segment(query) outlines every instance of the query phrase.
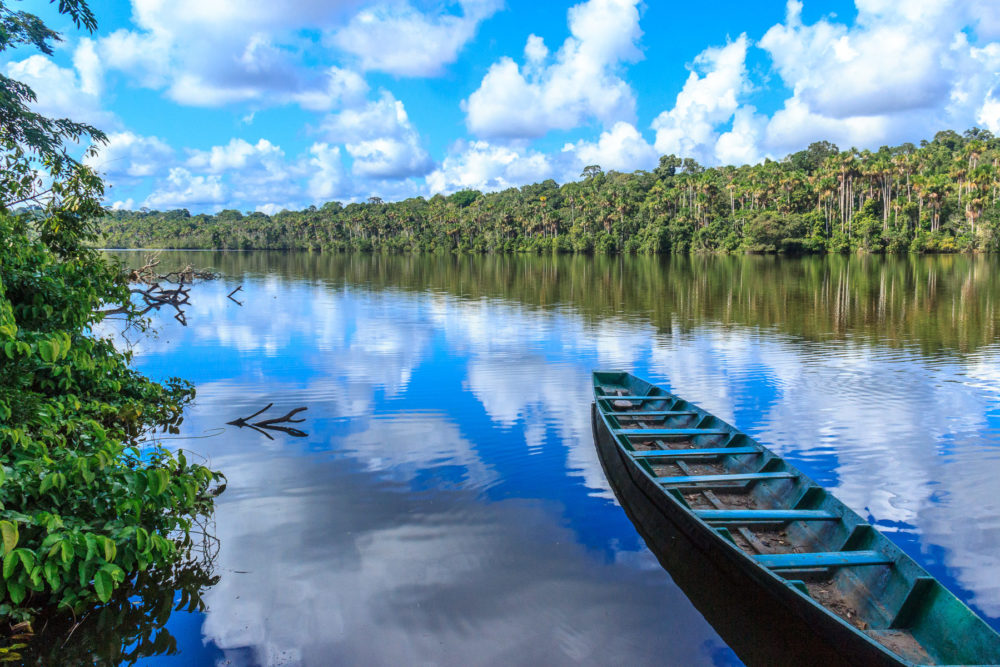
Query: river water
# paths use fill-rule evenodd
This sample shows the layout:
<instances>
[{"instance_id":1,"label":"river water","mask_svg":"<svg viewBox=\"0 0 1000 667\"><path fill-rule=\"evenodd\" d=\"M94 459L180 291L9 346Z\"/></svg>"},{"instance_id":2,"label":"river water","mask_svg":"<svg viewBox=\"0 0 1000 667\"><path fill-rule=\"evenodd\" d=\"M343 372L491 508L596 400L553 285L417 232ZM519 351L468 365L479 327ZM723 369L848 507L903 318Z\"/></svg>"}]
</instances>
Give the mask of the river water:
<instances>
[{"instance_id":1,"label":"river water","mask_svg":"<svg viewBox=\"0 0 1000 667\"><path fill-rule=\"evenodd\" d=\"M412 257L263 253L162 252L161 267L212 267L224 277L195 285L184 326L164 310L154 316L156 334L129 335L138 369L158 379L178 374L196 383L198 395L179 432L162 444L205 457L230 480L209 525L201 583L172 594L196 610L165 611L147 629L102 627L101 641L126 648L128 663L151 665L506 664L638 664L729 665L742 663L653 557L615 499L596 456L590 428L590 370L625 368L702 406L767 444L875 524L997 628L1000 624L1000 266L994 258L766 258ZM270 405L255 422L306 406L288 430L238 428L226 423ZM131 265L141 264L142 253L119 253Z\"/></svg>"}]
</instances>

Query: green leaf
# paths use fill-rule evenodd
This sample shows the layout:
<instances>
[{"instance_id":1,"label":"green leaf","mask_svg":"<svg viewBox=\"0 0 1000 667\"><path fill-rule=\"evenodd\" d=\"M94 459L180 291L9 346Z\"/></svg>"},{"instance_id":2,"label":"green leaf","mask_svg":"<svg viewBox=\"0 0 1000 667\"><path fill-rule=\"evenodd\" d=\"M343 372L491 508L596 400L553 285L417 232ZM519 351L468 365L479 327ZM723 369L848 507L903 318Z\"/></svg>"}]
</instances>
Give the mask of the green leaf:
<instances>
[{"instance_id":1,"label":"green leaf","mask_svg":"<svg viewBox=\"0 0 1000 667\"><path fill-rule=\"evenodd\" d=\"M23 601L26 595L26 587L18 581L7 581L7 587L9 596L12 602L19 604Z\"/></svg>"},{"instance_id":2,"label":"green leaf","mask_svg":"<svg viewBox=\"0 0 1000 667\"><path fill-rule=\"evenodd\" d=\"M82 478L88 486L93 483L96 476L95 473L90 470L89 465L89 460L85 458L79 458L77 466Z\"/></svg>"},{"instance_id":3,"label":"green leaf","mask_svg":"<svg viewBox=\"0 0 1000 667\"><path fill-rule=\"evenodd\" d=\"M46 580L53 591L58 590L61 585L61 579L58 566L52 561L47 561L42 569Z\"/></svg>"},{"instance_id":4,"label":"green leaf","mask_svg":"<svg viewBox=\"0 0 1000 667\"><path fill-rule=\"evenodd\" d=\"M47 340L51 346L53 351L52 353L53 357L52 361L56 360L61 356L62 350L61 342L58 337Z\"/></svg>"},{"instance_id":5,"label":"green leaf","mask_svg":"<svg viewBox=\"0 0 1000 667\"><path fill-rule=\"evenodd\" d=\"M116 546L113 540L106 537L102 537L105 560L109 562L114 561L116 554Z\"/></svg>"},{"instance_id":6,"label":"green leaf","mask_svg":"<svg viewBox=\"0 0 1000 667\"><path fill-rule=\"evenodd\" d=\"M113 581L110 573L103 569L97 571L94 576L94 587L100 601L105 603L109 601L113 590Z\"/></svg>"},{"instance_id":7,"label":"green leaf","mask_svg":"<svg viewBox=\"0 0 1000 667\"><path fill-rule=\"evenodd\" d=\"M17 524L9 521L0 521L0 536L2 536L3 546L3 552L5 556L11 552L16 547L19 537L19 533Z\"/></svg>"},{"instance_id":8,"label":"green leaf","mask_svg":"<svg viewBox=\"0 0 1000 667\"><path fill-rule=\"evenodd\" d=\"M70 563L74 554L73 548L69 540L64 540L60 542L61 557L60 557L63 563Z\"/></svg>"},{"instance_id":9,"label":"green leaf","mask_svg":"<svg viewBox=\"0 0 1000 667\"><path fill-rule=\"evenodd\" d=\"M64 523L62 517L58 515L52 515L46 525L47 532L51 533L56 530L60 529L64 527Z\"/></svg>"},{"instance_id":10,"label":"green leaf","mask_svg":"<svg viewBox=\"0 0 1000 667\"><path fill-rule=\"evenodd\" d=\"M39 355L44 362L51 363L55 361L55 350L51 342L46 340L47 341L38 341L37 346Z\"/></svg>"},{"instance_id":11,"label":"green leaf","mask_svg":"<svg viewBox=\"0 0 1000 667\"><path fill-rule=\"evenodd\" d=\"M43 478L39 490L39 492L43 494L47 493L53 486L54 484L56 473L50 473Z\"/></svg>"},{"instance_id":12,"label":"green leaf","mask_svg":"<svg viewBox=\"0 0 1000 667\"><path fill-rule=\"evenodd\" d=\"M80 561L78 568L78 576L79 586L82 590L87 587L91 579L90 574L90 568L86 561Z\"/></svg>"},{"instance_id":13,"label":"green leaf","mask_svg":"<svg viewBox=\"0 0 1000 667\"><path fill-rule=\"evenodd\" d=\"M11 553L19 555L20 559L23 564L26 571L30 572L34 568L35 562L35 554L31 551L25 548L20 548Z\"/></svg>"},{"instance_id":14,"label":"green leaf","mask_svg":"<svg viewBox=\"0 0 1000 667\"><path fill-rule=\"evenodd\" d=\"M151 469L147 471L147 477L149 489L153 495L160 495L166 490L168 482L168 476L165 470L157 468L158 469Z\"/></svg>"},{"instance_id":15,"label":"green leaf","mask_svg":"<svg viewBox=\"0 0 1000 667\"><path fill-rule=\"evenodd\" d=\"M100 568L108 573L116 584L119 584L123 582L125 578L125 571L119 566L113 564L109 564Z\"/></svg>"},{"instance_id":16,"label":"green leaf","mask_svg":"<svg viewBox=\"0 0 1000 667\"><path fill-rule=\"evenodd\" d=\"M20 560L16 554L12 553L9 553L4 556L2 572L4 580L9 580L15 571L17 565Z\"/></svg>"},{"instance_id":17,"label":"green leaf","mask_svg":"<svg viewBox=\"0 0 1000 667\"><path fill-rule=\"evenodd\" d=\"M154 548L164 557L170 555L175 549L174 543L154 533L151 536L151 541Z\"/></svg>"}]
</instances>

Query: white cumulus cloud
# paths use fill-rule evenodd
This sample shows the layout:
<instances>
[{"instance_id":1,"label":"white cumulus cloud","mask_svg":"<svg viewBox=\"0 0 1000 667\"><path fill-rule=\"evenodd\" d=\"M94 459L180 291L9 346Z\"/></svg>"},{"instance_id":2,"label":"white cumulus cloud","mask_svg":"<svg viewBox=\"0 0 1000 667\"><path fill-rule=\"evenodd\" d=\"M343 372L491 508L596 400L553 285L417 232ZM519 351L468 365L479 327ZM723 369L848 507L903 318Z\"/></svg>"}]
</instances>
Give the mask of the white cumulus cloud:
<instances>
[{"instance_id":1,"label":"white cumulus cloud","mask_svg":"<svg viewBox=\"0 0 1000 667\"><path fill-rule=\"evenodd\" d=\"M364 103L369 89L367 82L357 73L347 69L332 66L327 70L325 86L305 90L295 94L293 98L301 107L313 111L328 111L337 107L354 107Z\"/></svg>"},{"instance_id":2,"label":"white cumulus cloud","mask_svg":"<svg viewBox=\"0 0 1000 667\"><path fill-rule=\"evenodd\" d=\"M224 145L214 146L207 151L191 150L183 167L208 179L217 178L226 184L227 200L216 203L231 208L240 208L242 203L250 203L256 210L275 211L284 208L302 208L309 199L303 184L309 170L307 156L303 155L288 158L282 149L268 140L261 138L255 144L237 138Z\"/></svg>"},{"instance_id":3,"label":"white cumulus cloud","mask_svg":"<svg viewBox=\"0 0 1000 667\"><path fill-rule=\"evenodd\" d=\"M345 144L347 152L353 160L352 170L355 175L366 178L400 178L425 175L434 165L421 143L420 136L410 122L403 103L384 90L379 98L358 109L350 109L328 116L322 126L323 133L332 142Z\"/></svg>"},{"instance_id":4,"label":"white cumulus cloud","mask_svg":"<svg viewBox=\"0 0 1000 667\"><path fill-rule=\"evenodd\" d=\"M236 137L226 144L213 146L206 150L187 149L187 158L182 161L172 159L173 153L160 140L129 135L122 137L116 136L111 144L119 154L127 151L130 159L136 161L135 156L145 151L151 156L150 162L159 164L159 172L151 170L148 175L153 188L142 205L160 209L185 208L215 211L225 208L252 209L268 212L289 208L301 208L312 200L305 185L310 166L306 155L289 158L280 147L263 138L254 143Z\"/></svg>"},{"instance_id":5,"label":"white cumulus cloud","mask_svg":"<svg viewBox=\"0 0 1000 667\"><path fill-rule=\"evenodd\" d=\"M851 25L828 17L809 24L803 22L801 0L788 0L785 20L767 30L756 45L768 58L777 79L765 83L773 91L779 82L791 92L771 116L760 114L749 99L760 88L752 81L746 63L751 42L745 35L723 47L708 47L694 61L695 68L673 106L654 120L657 151L693 157L708 164L757 162L765 156L780 157L820 140L829 140L845 148L852 146L872 148L930 137L940 129L964 129L977 124L996 131L1000 124L1000 3L980 0L922 0L902 3L889 0L856 0L857 17Z\"/></svg>"},{"instance_id":6,"label":"white cumulus cloud","mask_svg":"<svg viewBox=\"0 0 1000 667\"><path fill-rule=\"evenodd\" d=\"M111 185L128 184L165 173L174 155L173 149L160 138L142 136L130 131L109 133L107 145L101 147L97 154L86 158L85 162L103 175Z\"/></svg>"},{"instance_id":7,"label":"white cumulus cloud","mask_svg":"<svg viewBox=\"0 0 1000 667\"><path fill-rule=\"evenodd\" d=\"M243 102L270 104L298 103L309 109L329 109L344 92L344 82L322 62L320 49L301 37L304 30L331 30L342 25L361 2L348 0L332 3L315 0L290 0L278 3L264 0L215 0L208 2L197 0L133 0L133 29L121 29L99 39L97 48L108 68L122 71L141 86L165 90L169 98L177 103L194 106L215 106ZM347 89L357 89L356 81L347 81Z\"/></svg>"},{"instance_id":8,"label":"white cumulus cloud","mask_svg":"<svg viewBox=\"0 0 1000 667\"><path fill-rule=\"evenodd\" d=\"M430 193L448 193L465 189L474 189L482 191L496 191L532 182L539 182L553 176L554 168L551 159L543 153L505 146L493 145L485 141L464 142L460 140L441 164L425 178Z\"/></svg>"},{"instance_id":9,"label":"white cumulus cloud","mask_svg":"<svg viewBox=\"0 0 1000 667\"><path fill-rule=\"evenodd\" d=\"M581 141L567 147L563 152L575 154L577 160L571 177L579 173L584 166L595 164L606 170L629 171L640 169L649 170L656 167L659 155L654 147L647 142L633 125L625 122L617 122L610 131L604 131L596 142Z\"/></svg>"},{"instance_id":10,"label":"white cumulus cloud","mask_svg":"<svg viewBox=\"0 0 1000 667\"><path fill-rule=\"evenodd\" d=\"M120 29L98 40L97 49L108 68L122 71L140 86L164 90L170 99L179 104L208 107L250 102L260 105L297 104L308 110L329 110L362 102L368 89L362 77L339 62L346 57L364 70L378 70L406 76L438 75L444 66L455 61L462 48L473 38L480 23L501 8L501 0L460 0L461 13L451 13L446 3L421 10L402 0L372 3L361 0L288 0L282 3L264 0L175 0L132 0L134 28Z\"/></svg>"},{"instance_id":11,"label":"white cumulus cloud","mask_svg":"<svg viewBox=\"0 0 1000 667\"><path fill-rule=\"evenodd\" d=\"M883 0L857 0L858 17L851 27L824 19L808 25L802 21L802 1L789 0L786 21L769 29L758 45L767 52L778 75L793 94L769 121L764 140L766 148L777 154L799 149L811 140L830 139L842 145L868 146L913 140L946 128L964 129L978 122L990 125L990 99L1000 83L1000 44L991 41L999 37L994 27L1000 24L1000 4L973 0L898 2ZM967 33L977 31L980 43L971 44Z\"/></svg>"},{"instance_id":12,"label":"white cumulus cloud","mask_svg":"<svg viewBox=\"0 0 1000 667\"><path fill-rule=\"evenodd\" d=\"M637 43L642 34L639 25L638 0L590 0L571 8L567 14L571 34L550 61L547 48L539 37L530 35L525 48L526 63L523 68L509 57L504 57L490 68L477 90L463 103L468 129L479 136L498 138L531 138L540 136L553 129L570 129L595 119L607 125L621 120L633 122L635 102L633 92L618 71L622 63L633 62L641 58Z\"/></svg>"},{"instance_id":13,"label":"white cumulus cloud","mask_svg":"<svg viewBox=\"0 0 1000 667\"><path fill-rule=\"evenodd\" d=\"M749 40L742 34L738 39L720 48L711 47L699 54L694 62L695 70L692 70L672 109L662 112L651 125L656 132L655 147L661 153L692 157L707 163L716 163L715 146L719 138L718 126L730 120L740 106L740 97L749 87L745 62ZM700 76L696 69L701 69L704 73Z\"/></svg>"},{"instance_id":14,"label":"white cumulus cloud","mask_svg":"<svg viewBox=\"0 0 1000 667\"><path fill-rule=\"evenodd\" d=\"M101 96L103 75L91 41L83 40L74 52L73 67L61 67L48 57L35 54L23 60L8 62L5 67L7 77L26 83L35 93L38 100L30 106L33 110L46 116L60 118L69 118L75 121L89 123L101 129L117 128L121 124L114 114L105 110Z\"/></svg>"},{"instance_id":15,"label":"white cumulus cloud","mask_svg":"<svg viewBox=\"0 0 1000 667\"><path fill-rule=\"evenodd\" d=\"M251 166L267 171L276 171L284 159L284 154L279 147L262 138L255 145L238 138L230 141L226 146L214 146L207 151L193 150L187 162L187 167L216 174L234 170L244 170Z\"/></svg>"},{"instance_id":16,"label":"white cumulus cloud","mask_svg":"<svg viewBox=\"0 0 1000 667\"><path fill-rule=\"evenodd\" d=\"M428 76L440 74L444 65L455 62L460 50L474 37L479 23L499 9L502 3L496 0L466 0L461 3L463 15L449 14L430 15L419 11L408 3L379 4L361 11L345 26L334 33L331 41L339 48L357 57L364 70L377 70L403 76Z\"/></svg>"},{"instance_id":17,"label":"white cumulus cloud","mask_svg":"<svg viewBox=\"0 0 1000 667\"><path fill-rule=\"evenodd\" d=\"M851 30L847 26L821 21L811 26L803 25L801 18L801 3L792 1L785 23L772 27L761 40L760 46L769 52L774 66L783 79L814 112L833 118L876 115L884 113L931 106L946 96L951 86L947 80L950 56L941 48L952 40L948 30L940 30L941 12L950 11L943 3L909 3L859 2L860 20L871 19L864 27Z\"/></svg>"},{"instance_id":18,"label":"white cumulus cloud","mask_svg":"<svg viewBox=\"0 0 1000 667\"><path fill-rule=\"evenodd\" d=\"M145 199L144 206L155 209L189 208L219 210L228 199L229 194L219 175L196 175L181 167L176 167L171 169L165 183Z\"/></svg>"},{"instance_id":19,"label":"white cumulus cloud","mask_svg":"<svg viewBox=\"0 0 1000 667\"><path fill-rule=\"evenodd\" d=\"M315 200L325 201L331 199L340 193L344 179L344 172L340 148L323 143L317 143L310 147L310 158L309 163L312 173L308 182L308 193Z\"/></svg>"}]
</instances>

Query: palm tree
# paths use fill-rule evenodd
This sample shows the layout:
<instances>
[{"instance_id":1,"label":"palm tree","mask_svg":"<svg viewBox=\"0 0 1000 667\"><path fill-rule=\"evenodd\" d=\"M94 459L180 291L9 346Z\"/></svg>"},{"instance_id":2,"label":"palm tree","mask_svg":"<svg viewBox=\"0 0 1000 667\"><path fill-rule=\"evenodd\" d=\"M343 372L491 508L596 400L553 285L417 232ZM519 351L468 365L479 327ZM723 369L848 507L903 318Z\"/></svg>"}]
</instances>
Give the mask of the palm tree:
<instances>
[{"instance_id":1,"label":"palm tree","mask_svg":"<svg viewBox=\"0 0 1000 667\"><path fill-rule=\"evenodd\" d=\"M927 198L932 210L931 232L937 232L940 227L940 212L951 186L945 175L936 174L926 181L924 188Z\"/></svg>"}]
</instances>

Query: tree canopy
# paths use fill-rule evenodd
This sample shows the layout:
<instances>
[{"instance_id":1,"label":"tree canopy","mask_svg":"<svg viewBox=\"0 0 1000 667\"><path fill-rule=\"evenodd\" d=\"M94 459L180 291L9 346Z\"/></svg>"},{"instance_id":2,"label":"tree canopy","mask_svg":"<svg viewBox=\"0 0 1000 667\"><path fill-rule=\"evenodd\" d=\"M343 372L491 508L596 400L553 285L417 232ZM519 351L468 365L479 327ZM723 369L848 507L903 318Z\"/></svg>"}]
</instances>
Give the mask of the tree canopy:
<instances>
[{"instance_id":1,"label":"tree canopy","mask_svg":"<svg viewBox=\"0 0 1000 667\"><path fill-rule=\"evenodd\" d=\"M1000 143L989 131L974 127L962 134L946 130L918 147L908 143L875 151L840 148L823 140L778 161L766 160L759 164L705 168L694 160L666 154L652 172L606 172L598 165L587 165L578 181L560 185L551 180L488 194L467 189L450 195L371 205L333 203L269 216L191 215L186 211L113 211L100 221L101 243L110 247L137 247L495 252L549 251L623 253L752 252L918 252L995 251L1000 249L1000 209L997 204Z\"/></svg>"}]
</instances>

